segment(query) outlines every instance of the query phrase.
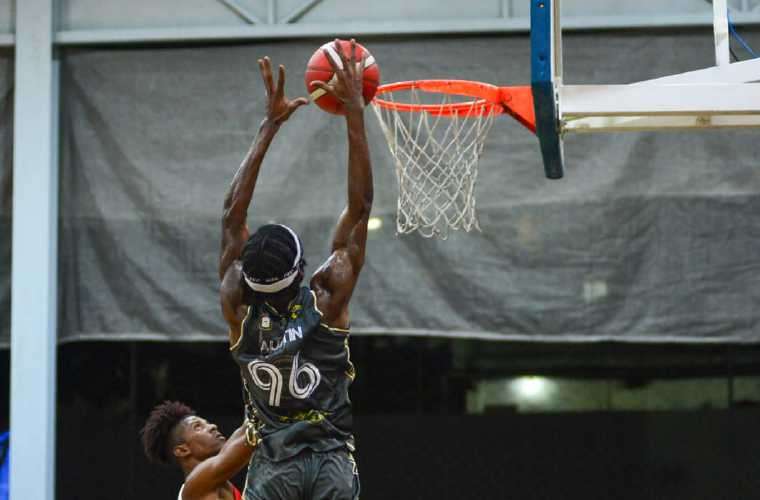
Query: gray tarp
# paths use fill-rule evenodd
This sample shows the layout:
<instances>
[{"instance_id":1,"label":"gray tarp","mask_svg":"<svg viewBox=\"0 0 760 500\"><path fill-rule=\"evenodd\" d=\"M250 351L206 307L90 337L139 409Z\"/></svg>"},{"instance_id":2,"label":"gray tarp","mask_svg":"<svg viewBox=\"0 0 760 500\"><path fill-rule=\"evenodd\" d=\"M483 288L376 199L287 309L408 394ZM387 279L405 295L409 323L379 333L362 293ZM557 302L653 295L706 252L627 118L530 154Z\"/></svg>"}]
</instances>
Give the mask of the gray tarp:
<instances>
[{"instance_id":1,"label":"gray tarp","mask_svg":"<svg viewBox=\"0 0 760 500\"><path fill-rule=\"evenodd\" d=\"M10 330L10 283L11 227L12 155L13 95L12 91L13 81L13 68L11 54L5 51L0 51L0 346L8 345Z\"/></svg>"},{"instance_id":2,"label":"gray tarp","mask_svg":"<svg viewBox=\"0 0 760 500\"><path fill-rule=\"evenodd\" d=\"M482 233L457 234L444 242L394 234L396 185L389 153L373 114L367 114L376 185L374 212L385 225L369 236L367 261L350 310L357 333L447 335L540 341L757 342L760 317L760 163L757 131L573 136L566 141L567 178L558 182L544 179L536 138L508 118L499 119L491 133L480 167L477 195ZM289 69L288 94L302 95L304 64L319 41L301 41L213 47L66 51L62 71L61 236L60 241L61 339L225 339L226 331L218 306L216 269L223 195L263 116L263 94L255 59L266 54ZM326 258L331 230L345 201L346 137L343 121L312 106L298 112L280 131L266 159L250 213L250 227L272 220L291 224L304 238L309 273ZM667 34L576 34L565 37L567 83L624 83L710 66L714 53L710 31ZM376 40L367 42L380 64L384 82L439 77L475 79L500 84L529 83L529 43L526 37L494 37Z\"/></svg>"}]
</instances>

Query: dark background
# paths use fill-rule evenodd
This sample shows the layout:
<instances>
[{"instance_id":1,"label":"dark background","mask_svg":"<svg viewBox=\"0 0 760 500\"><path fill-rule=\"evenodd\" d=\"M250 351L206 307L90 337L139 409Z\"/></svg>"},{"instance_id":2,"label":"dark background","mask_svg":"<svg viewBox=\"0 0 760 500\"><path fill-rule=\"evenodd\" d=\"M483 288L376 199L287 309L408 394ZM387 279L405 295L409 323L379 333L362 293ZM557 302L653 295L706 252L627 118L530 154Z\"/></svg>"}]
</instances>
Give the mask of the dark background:
<instances>
[{"instance_id":1,"label":"dark background","mask_svg":"<svg viewBox=\"0 0 760 500\"><path fill-rule=\"evenodd\" d=\"M603 345L565 346L468 342L469 359L457 359L452 341L392 337L363 337L351 339L352 357L359 371L352 391L363 499L559 499L563 498L626 499L753 499L760 487L757 427L760 408L733 401L730 409L669 412L605 412L520 415L512 408L488 408L485 415L465 416L465 393L475 379L522 374L529 365L531 373L584 378L616 377L638 385L653 379L758 374L760 348L742 346L688 347ZM179 469L148 464L141 452L138 431L153 405L167 398L185 401L228 433L240 423L241 409L238 375L224 344L216 343L76 343L60 346L57 434L57 498L67 500L174 499L182 479ZM3 407L0 429L7 425L7 387L1 386L0 401ZM8 351L1 351L0 370L8 372Z\"/></svg>"}]
</instances>

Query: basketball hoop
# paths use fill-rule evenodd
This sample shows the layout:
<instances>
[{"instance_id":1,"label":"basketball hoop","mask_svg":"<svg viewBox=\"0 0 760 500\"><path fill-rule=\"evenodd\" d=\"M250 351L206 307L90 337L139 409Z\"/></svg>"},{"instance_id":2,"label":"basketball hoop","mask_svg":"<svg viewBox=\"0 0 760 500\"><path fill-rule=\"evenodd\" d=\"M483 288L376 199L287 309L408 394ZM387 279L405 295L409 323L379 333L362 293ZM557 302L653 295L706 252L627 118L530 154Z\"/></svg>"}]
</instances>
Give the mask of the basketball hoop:
<instances>
[{"instance_id":1,"label":"basketball hoop","mask_svg":"<svg viewBox=\"0 0 760 500\"><path fill-rule=\"evenodd\" d=\"M397 230L401 235L416 231L424 237L437 237L446 239L451 230L479 230L475 207L476 202L475 189L478 162L481 156L485 140L496 116L506 112L528 128L535 132L535 120L531 87L499 87L479 82L456 80L418 80L380 86L372 103L394 158L399 189L397 212ZM402 102L396 98L402 93Z\"/></svg>"}]
</instances>

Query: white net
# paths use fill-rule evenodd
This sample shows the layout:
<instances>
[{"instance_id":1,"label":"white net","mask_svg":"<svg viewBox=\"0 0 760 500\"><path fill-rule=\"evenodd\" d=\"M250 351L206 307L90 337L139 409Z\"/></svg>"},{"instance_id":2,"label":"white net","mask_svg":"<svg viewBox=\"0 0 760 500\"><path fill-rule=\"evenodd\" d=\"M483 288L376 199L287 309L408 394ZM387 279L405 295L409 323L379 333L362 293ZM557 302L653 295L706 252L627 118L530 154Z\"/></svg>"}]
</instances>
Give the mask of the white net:
<instances>
[{"instance_id":1,"label":"white net","mask_svg":"<svg viewBox=\"0 0 760 500\"><path fill-rule=\"evenodd\" d=\"M476 201L475 190L478 164L488 132L497 113L494 108L473 102L471 106L462 108L450 94L435 94L436 98L440 97L442 111L450 104L458 104L460 111L453 113L408 112L374 104L373 108L379 120L394 158L399 189L397 212L397 230L401 235L415 231L425 237L437 237L445 240L452 230L480 230L476 214ZM431 96L413 88L404 94L404 103L425 104L420 100ZM394 102L392 92L382 96L387 102Z\"/></svg>"}]
</instances>

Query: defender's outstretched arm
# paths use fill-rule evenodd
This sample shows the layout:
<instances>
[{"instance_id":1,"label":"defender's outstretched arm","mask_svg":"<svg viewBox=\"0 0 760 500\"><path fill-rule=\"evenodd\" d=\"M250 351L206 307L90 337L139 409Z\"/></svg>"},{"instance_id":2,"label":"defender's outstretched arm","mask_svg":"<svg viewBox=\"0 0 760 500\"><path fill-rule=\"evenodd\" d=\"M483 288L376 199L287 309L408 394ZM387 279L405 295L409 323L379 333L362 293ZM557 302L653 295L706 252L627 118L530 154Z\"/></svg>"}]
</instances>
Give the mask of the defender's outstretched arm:
<instances>
[{"instance_id":1,"label":"defender's outstretched arm","mask_svg":"<svg viewBox=\"0 0 760 500\"><path fill-rule=\"evenodd\" d=\"M342 62L342 68L325 52L337 76L335 83L315 82L315 84L340 100L344 106L348 137L348 182L347 204L338 221L333 239L331 256L317 271L312 279L312 288L317 295L318 306L323 313L325 322L331 327L348 328L348 304L364 262L367 237L367 226L373 200L373 182L369 150L364 121L363 74L366 54L359 63L356 59L356 44L352 39L350 57L346 58L336 39L335 48Z\"/></svg>"},{"instance_id":2,"label":"defender's outstretched arm","mask_svg":"<svg viewBox=\"0 0 760 500\"><path fill-rule=\"evenodd\" d=\"M222 449L217 455L206 460L197 465L187 477L182 492L182 500L202 500L222 486L228 481L248 463L257 443L257 438L254 432L245 424L236 430L224 445Z\"/></svg>"}]
</instances>

